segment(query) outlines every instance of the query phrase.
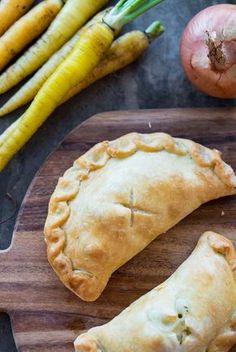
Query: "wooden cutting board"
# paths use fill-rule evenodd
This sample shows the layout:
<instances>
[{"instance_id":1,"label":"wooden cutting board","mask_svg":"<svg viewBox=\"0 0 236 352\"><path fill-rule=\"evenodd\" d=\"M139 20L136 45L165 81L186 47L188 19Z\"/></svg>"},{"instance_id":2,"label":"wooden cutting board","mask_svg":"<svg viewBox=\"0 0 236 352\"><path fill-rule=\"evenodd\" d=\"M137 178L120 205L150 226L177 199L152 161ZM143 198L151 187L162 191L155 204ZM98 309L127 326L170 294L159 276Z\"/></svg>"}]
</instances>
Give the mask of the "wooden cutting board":
<instances>
[{"instance_id":1,"label":"wooden cutting board","mask_svg":"<svg viewBox=\"0 0 236 352\"><path fill-rule=\"evenodd\" d=\"M161 236L113 275L107 287L98 301L91 303L83 302L61 284L47 262L43 233L49 198L57 182L59 176L72 165L73 161L96 143L105 139L113 139L132 131L145 132L163 131L178 137L190 138L207 146L220 149L223 153L224 159L236 169L236 109L180 109L103 113L91 118L72 132L58 148L52 153L34 179L27 193L18 217L11 248L0 253L0 310L10 314L15 340L20 352L73 352L72 342L80 332L93 326L107 322L136 299L170 276L174 271L192 251L201 233L207 230L217 231L227 236L236 243L236 197L229 197L206 204L185 219L166 234Z\"/></svg>"}]
</instances>

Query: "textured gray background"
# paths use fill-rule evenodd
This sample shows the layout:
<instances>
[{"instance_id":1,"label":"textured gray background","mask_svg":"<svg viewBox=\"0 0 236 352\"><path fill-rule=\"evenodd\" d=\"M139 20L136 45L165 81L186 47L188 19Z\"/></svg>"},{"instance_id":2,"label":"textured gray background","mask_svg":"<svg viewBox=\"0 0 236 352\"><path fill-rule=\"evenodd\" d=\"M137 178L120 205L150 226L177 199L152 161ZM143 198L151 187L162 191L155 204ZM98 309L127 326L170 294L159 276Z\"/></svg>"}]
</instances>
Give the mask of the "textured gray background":
<instances>
[{"instance_id":1,"label":"textured gray background","mask_svg":"<svg viewBox=\"0 0 236 352\"><path fill-rule=\"evenodd\" d=\"M104 79L72 99L57 110L24 148L11 162L4 172L0 173L0 222L12 213L12 205L5 196L8 191L18 201L18 209L33 177L46 158L73 128L89 117L99 112L113 110L153 108L235 106L235 101L220 100L208 97L199 92L189 83L184 74L179 61L179 43L183 29L192 16L200 10L208 6L223 2L204 0L166 0L162 4L137 20L130 26L126 28L134 28L145 29L153 20L161 19L166 27L166 33L152 45L148 52L138 61L122 71ZM8 316L0 313L0 352L12 352L16 351L12 335ZM0 226L0 249L4 249L9 246L16 217ZM0 120L0 132L12 123L25 110L23 109ZM7 100L13 92L0 97L0 104ZM236 0L230 2L235 4Z\"/></svg>"}]
</instances>

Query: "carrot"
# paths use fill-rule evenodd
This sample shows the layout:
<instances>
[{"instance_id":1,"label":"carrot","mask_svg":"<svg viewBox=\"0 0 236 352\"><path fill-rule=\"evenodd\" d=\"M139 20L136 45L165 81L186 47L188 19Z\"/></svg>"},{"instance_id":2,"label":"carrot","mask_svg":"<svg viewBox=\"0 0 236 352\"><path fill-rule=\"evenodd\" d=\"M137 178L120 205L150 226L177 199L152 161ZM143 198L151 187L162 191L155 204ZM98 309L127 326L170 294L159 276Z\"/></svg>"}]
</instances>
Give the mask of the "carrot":
<instances>
[{"instance_id":1,"label":"carrot","mask_svg":"<svg viewBox=\"0 0 236 352\"><path fill-rule=\"evenodd\" d=\"M95 16L81 29L58 51L44 64L26 84L10 99L0 109L0 117L5 115L26 104L32 100L45 82L55 70L65 59L72 50L79 38L83 29L89 26L94 23L101 21L104 15L109 9L105 9L107 10L102 11Z\"/></svg>"},{"instance_id":2,"label":"carrot","mask_svg":"<svg viewBox=\"0 0 236 352\"><path fill-rule=\"evenodd\" d=\"M159 21L155 21L152 25L147 28L145 32L140 31L136 30L129 32L125 34L113 42L105 57L95 69L82 81L76 86L71 89L59 104L61 104L69 99L76 94L96 81L111 73L119 70L126 66L137 59L147 48L151 42L162 34L164 30L164 28ZM20 119L17 119L0 137L0 147L6 139L10 133L16 126ZM93 20L100 17L103 13L99 13Z\"/></svg>"},{"instance_id":3,"label":"carrot","mask_svg":"<svg viewBox=\"0 0 236 352\"><path fill-rule=\"evenodd\" d=\"M66 59L47 80L39 91L35 98L14 129L12 129L4 143L0 148L0 170L2 170L12 157L31 137L54 110L62 100L69 90L83 80L90 73L91 73L101 60L111 45L114 39L115 32L120 30L125 24L131 21L142 13L160 2L160 0L120 0L116 6L107 14L103 17L103 22L94 24L84 30L73 50Z\"/></svg>"},{"instance_id":4,"label":"carrot","mask_svg":"<svg viewBox=\"0 0 236 352\"><path fill-rule=\"evenodd\" d=\"M61 0L45 0L36 6L25 15L18 20L0 39L0 70L4 68L8 63L32 41L40 35L49 25L57 14L61 8L63 4Z\"/></svg>"},{"instance_id":5,"label":"carrot","mask_svg":"<svg viewBox=\"0 0 236 352\"><path fill-rule=\"evenodd\" d=\"M108 0L67 0L63 8L42 37L32 46L28 49L22 57L21 57L0 76L0 94L4 93L17 84L23 79L35 71L47 61L50 56L54 53L73 36L76 31L80 29L87 20L101 8L106 4Z\"/></svg>"},{"instance_id":6,"label":"carrot","mask_svg":"<svg viewBox=\"0 0 236 352\"><path fill-rule=\"evenodd\" d=\"M111 73L119 70L136 60L148 47L149 43L160 35L164 30L163 26L157 21L150 25L145 32L137 31L132 31L124 35L115 41L114 42L108 51L105 57L91 73L75 87L72 87L60 103L61 104L69 99L96 81ZM65 55L73 44L74 40L78 38L79 33L60 50L37 72L35 76L12 97L0 110L0 116L4 116L6 114L11 112L32 100L40 88L53 71L65 57ZM87 23L89 25L94 21L99 20L104 13L104 11L93 18L93 20Z\"/></svg>"},{"instance_id":7,"label":"carrot","mask_svg":"<svg viewBox=\"0 0 236 352\"><path fill-rule=\"evenodd\" d=\"M32 4L34 0L4 0L0 1L0 36L16 21L25 13L26 13Z\"/></svg>"},{"instance_id":8,"label":"carrot","mask_svg":"<svg viewBox=\"0 0 236 352\"><path fill-rule=\"evenodd\" d=\"M135 30L127 33L113 42L105 57L93 71L82 81L76 86L72 87L60 103L61 104L65 102L81 91L89 86L93 83L102 78L125 67L137 59L148 47L151 42L162 34L164 30L164 28L159 21L155 21L151 26L149 26L145 32ZM0 111L1 114L1 108Z\"/></svg>"}]
</instances>

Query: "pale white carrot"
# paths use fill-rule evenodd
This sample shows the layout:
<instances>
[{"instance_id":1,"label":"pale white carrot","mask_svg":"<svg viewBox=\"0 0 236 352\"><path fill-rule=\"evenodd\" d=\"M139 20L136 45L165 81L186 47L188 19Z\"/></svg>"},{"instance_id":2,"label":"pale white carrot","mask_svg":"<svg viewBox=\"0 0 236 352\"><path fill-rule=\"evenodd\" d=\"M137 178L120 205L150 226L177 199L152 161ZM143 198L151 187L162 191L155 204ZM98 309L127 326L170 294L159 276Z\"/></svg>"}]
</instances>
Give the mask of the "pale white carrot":
<instances>
[{"instance_id":1,"label":"pale white carrot","mask_svg":"<svg viewBox=\"0 0 236 352\"><path fill-rule=\"evenodd\" d=\"M83 33L79 38L72 51L64 61L47 80L37 94L34 100L16 125L14 129L10 131L4 143L0 147L0 170L2 170L13 156L32 136L49 116L56 108L70 90L73 87L86 78L95 68L103 58L109 49L115 37L116 31L120 29L125 25L144 12L161 2L161 0L120 0L114 8L104 16L102 22L95 23L84 30Z\"/></svg>"},{"instance_id":2,"label":"pale white carrot","mask_svg":"<svg viewBox=\"0 0 236 352\"><path fill-rule=\"evenodd\" d=\"M95 16L81 29L58 51L38 70L35 74L22 88L17 91L15 95L0 108L0 116L3 116L30 102L35 96L44 83L69 54L78 40L83 30L92 24L101 20L104 15L110 9L105 9L107 10L102 11Z\"/></svg>"},{"instance_id":3,"label":"pale white carrot","mask_svg":"<svg viewBox=\"0 0 236 352\"><path fill-rule=\"evenodd\" d=\"M35 71L47 61L49 57L59 49L65 43L86 23L88 19L100 10L109 0L67 0L63 8L45 33L33 46L28 49L22 57L21 57L0 76L0 94L4 93L17 84L23 79Z\"/></svg>"},{"instance_id":4,"label":"pale white carrot","mask_svg":"<svg viewBox=\"0 0 236 352\"><path fill-rule=\"evenodd\" d=\"M60 104L66 101L96 81L111 73L119 70L136 60L147 48L151 42L163 33L164 29L159 21L155 21L152 25L147 28L145 32L137 31L132 31L125 34L113 42L105 57L89 75L77 85L71 88ZM48 64L45 64L29 82L27 82L0 110L0 116L7 114L32 100L46 79L47 77L47 73L53 72L53 62L59 63L60 57L64 58L63 52L74 39L74 36L73 39L49 60ZM103 12L93 18L90 22L98 20L104 12ZM41 74L46 71L45 75Z\"/></svg>"}]
</instances>

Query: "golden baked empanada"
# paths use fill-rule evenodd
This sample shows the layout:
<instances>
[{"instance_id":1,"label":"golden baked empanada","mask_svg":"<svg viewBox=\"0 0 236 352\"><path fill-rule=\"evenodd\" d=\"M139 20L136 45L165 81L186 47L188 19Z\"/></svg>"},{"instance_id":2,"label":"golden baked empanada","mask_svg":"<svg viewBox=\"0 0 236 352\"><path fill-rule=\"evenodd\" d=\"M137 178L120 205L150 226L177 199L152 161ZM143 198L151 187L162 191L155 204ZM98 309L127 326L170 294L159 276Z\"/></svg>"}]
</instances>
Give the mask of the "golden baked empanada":
<instances>
[{"instance_id":1,"label":"golden baked empanada","mask_svg":"<svg viewBox=\"0 0 236 352\"><path fill-rule=\"evenodd\" d=\"M206 232L201 238L195 250L191 255L168 280L155 288L132 304L119 315L110 322L102 326L91 329L86 333L78 337L75 343L76 352L198 352L227 352L236 342L236 254L232 243L224 237L212 232Z\"/></svg>"},{"instance_id":2,"label":"golden baked empanada","mask_svg":"<svg viewBox=\"0 0 236 352\"><path fill-rule=\"evenodd\" d=\"M84 300L90 301L94 300L101 294L107 283L111 274L118 268L138 253L160 234L165 232L203 203L216 198L236 193L236 178L232 169L223 162L218 151L206 148L189 140L174 138L164 133L144 134L132 133L111 142L106 141L95 146L84 155L79 158L60 180L50 200L49 213L45 228L45 235L49 260L53 268L65 285Z\"/></svg>"}]
</instances>

